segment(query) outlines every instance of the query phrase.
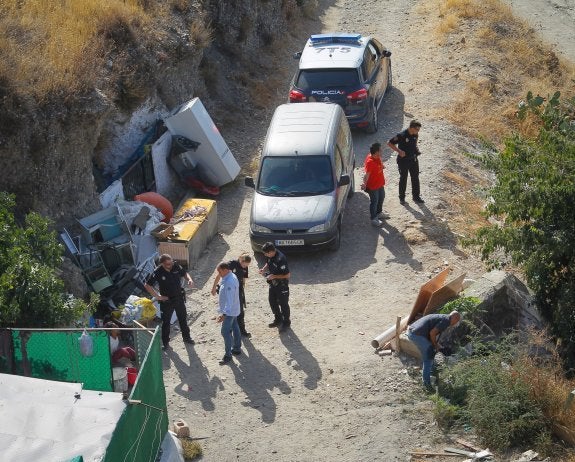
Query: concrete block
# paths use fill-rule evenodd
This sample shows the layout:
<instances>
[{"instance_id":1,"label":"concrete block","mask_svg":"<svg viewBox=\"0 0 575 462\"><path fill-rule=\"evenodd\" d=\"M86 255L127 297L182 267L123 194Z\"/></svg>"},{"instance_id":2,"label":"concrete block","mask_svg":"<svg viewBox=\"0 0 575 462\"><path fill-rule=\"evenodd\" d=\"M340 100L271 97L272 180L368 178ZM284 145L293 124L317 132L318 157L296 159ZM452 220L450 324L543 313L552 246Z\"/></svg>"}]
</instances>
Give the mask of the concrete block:
<instances>
[{"instance_id":1,"label":"concrete block","mask_svg":"<svg viewBox=\"0 0 575 462\"><path fill-rule=\"evenodd\" d=\"M186 438L190 437L190 429L187 423L182 419L178 419L173 422L173 431L176 435L177 437L182 438Z\"/></svg>"}]
</instances>

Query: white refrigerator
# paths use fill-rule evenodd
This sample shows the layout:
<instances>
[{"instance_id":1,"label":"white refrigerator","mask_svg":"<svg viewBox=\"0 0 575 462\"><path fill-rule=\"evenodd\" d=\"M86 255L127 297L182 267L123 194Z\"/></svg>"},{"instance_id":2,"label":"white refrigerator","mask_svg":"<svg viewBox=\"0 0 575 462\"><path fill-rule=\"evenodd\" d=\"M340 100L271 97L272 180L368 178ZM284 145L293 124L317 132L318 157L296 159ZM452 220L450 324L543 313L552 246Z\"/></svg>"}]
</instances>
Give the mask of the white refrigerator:
<instances>
[{"instance_id":1,"label":"white refrigerator","mask_svg":"<svg viewBox=\"0 0 575 462\"><path fill-rule=\"evenodd\" d=\"M200 143L196 151L190 151L186 153L186 157L199 164L206 170L214 181L213 186L221 186L234 180L240 172L240 167L204 106L199 98L195 98L178 108L164 120L166 126L172 135L181 136Z\"/></svg>"}]
</instances>

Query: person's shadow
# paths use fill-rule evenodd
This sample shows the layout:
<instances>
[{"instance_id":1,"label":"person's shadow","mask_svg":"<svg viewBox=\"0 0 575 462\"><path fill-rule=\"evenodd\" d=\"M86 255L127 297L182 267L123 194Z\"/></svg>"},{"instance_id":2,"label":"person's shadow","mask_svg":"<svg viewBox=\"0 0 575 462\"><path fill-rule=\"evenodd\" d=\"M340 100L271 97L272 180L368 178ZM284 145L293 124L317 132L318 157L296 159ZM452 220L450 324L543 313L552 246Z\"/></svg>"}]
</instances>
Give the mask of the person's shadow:
<instances>
[{"instance_id":1,"label":"person's shadow","mask_svg":"<svg viewBox=\"0 0 575 462\"><path fill-rule=\"evenodd\" d=\"M186 364L175 351L169 350L168 356L170 357L180 376L180 383L173 388L175 392L191 401L199 401L205 411L212 411L216 408L213 400L217 397L217 392L224 389L222 381L216 376L210 377L210 373L196 353L194 346L186 346L188 356L189 364Z\"/></svg>"},{"instance_id":2,"label":"person's shadow","mask_svg":"<svg viewBox=\"0 0 575 462\"><path fill-rule=\"evenodd\" d=\"M392 225L388 221L384 221L382 226L379 232L383 238L384 246L392 253L393 257L387 260L388 263L394 263L407 264L415 271L423 271L423 264L413 257L413 252L403 233L399 232L397 228Z\"/></svg>"},{"instance_id":3,"label":"person's shadow","mask_svg":"<svg viewBox=\"0 0 575 462\"><path fill-rule=\"evenodd\" d=\"M312 391L317 388L318 381L322 378L322 372L318 362L305 346L301 342L299 338L292 329L288 329L279 336L286 349L290 352L290 358L287 364L297 371L303 371L306 375L304 382L304 386Z\"/></svg>"},{"instance_id":4,"label":"person's shadow","mask_svg":"<svg viewBox=\"0 0 575 462\"><path fill-rule=\"evenodd\" d=\"M287 383L281 379L281 375L278 369L261 354L248 339L242 339L244 350L247 354L235 357L239 364L234 362L229 364L234 375L236 382L242 389L247 396L247 402L242 402L243 405L256 409L261 413L263 422L272 424L275 420L277 406L270 393L276 387L284 394L291 394L291 389Z\"/></svg>"}]
</instances>

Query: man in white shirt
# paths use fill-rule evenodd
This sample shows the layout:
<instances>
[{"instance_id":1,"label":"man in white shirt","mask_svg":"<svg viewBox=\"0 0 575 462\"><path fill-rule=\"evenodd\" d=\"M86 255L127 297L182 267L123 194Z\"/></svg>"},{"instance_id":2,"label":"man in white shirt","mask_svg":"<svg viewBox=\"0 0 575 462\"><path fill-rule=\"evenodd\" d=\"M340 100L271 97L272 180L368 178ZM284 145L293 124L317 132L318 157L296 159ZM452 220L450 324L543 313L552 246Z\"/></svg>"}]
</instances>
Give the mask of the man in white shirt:
<instances>
[{"instance_id":1,"label":"man in white shirt","mask_svg":"<svg viewBox=\"0 0 575 462\"><path fill-rule=\"evenodd\" d=\"M227 262L221 262L217 267L217 272L220 277L219 300L219 315L216 320L218 323L222 323L221 332L224 339L225 349L225 354L220 362L220 366L229 363L232 359L232 355L241 355L241 333L237 318L240 313L239 290L239 283L237 278L231 270Z\"/></svg>"}]
</instances>

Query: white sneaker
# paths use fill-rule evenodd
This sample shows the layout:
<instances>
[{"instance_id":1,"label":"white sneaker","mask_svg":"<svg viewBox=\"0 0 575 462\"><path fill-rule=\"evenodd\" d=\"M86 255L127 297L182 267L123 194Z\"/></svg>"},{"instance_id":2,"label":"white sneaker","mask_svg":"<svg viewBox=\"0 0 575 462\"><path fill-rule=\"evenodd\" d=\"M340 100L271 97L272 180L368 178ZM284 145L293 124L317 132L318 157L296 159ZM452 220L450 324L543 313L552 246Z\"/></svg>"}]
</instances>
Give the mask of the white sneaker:
<instances>
[{"instance_id":1,"label":"white sneaker","mask_svg":"<svg viewBox=\"0 0 575 462\"><path fill-rule=\"evenodd\" d=\"M377 218L375 218L371 220L371 224L375 227L379 227L382 226L383 223Z\"/></svg>"},{"instance_id":2,"label":"white sneaker","mask_svg":"<svg viewBox=\"0 0 575 462\"><path fill-rule=\"evenodd\" d=\"M382 211L379 215L378 213L378 218L381 219L386 219L390 218L390 215L386 212Z\"/></svg>"}]
</instances>

